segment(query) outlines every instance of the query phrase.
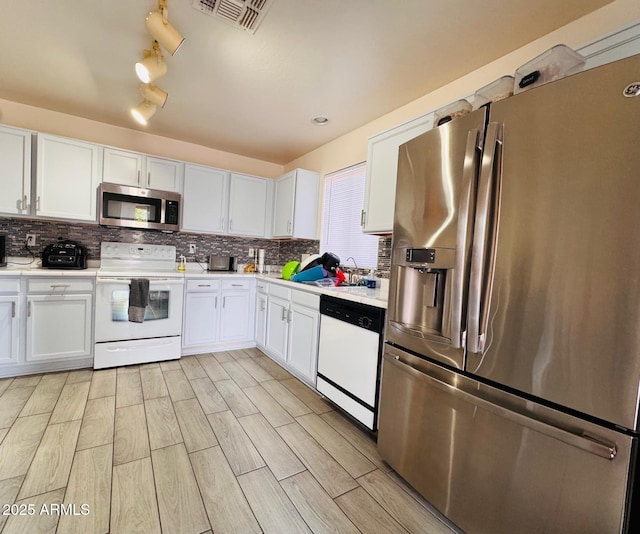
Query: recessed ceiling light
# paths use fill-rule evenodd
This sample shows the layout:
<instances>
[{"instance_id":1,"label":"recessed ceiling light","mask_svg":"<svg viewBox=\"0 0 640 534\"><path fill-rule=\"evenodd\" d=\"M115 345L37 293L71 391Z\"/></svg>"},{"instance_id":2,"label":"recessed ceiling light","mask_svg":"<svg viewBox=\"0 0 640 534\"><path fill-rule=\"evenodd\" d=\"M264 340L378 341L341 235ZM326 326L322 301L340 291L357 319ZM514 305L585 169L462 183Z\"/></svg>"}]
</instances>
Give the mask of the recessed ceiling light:
<instances>
[{"instance_id":1,"label":"recessed ceiling light","mask_svg":"<svg viewBox=\"0 0 640 534\"><path fill-rule=\"evenodd\" d=\"M319 115L320 116L316 116L311 119L311 122L316 125L324 125L328 123L330 121L327 117Z\"/></svg>"}]
</instances>

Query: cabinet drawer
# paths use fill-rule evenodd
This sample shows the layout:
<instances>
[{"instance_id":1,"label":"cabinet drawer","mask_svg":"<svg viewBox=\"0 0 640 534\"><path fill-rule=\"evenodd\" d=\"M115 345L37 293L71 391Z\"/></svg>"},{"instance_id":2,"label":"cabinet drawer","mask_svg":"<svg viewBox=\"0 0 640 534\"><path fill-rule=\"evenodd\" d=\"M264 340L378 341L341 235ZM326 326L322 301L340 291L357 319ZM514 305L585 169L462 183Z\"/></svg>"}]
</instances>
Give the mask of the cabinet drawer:
<instances>
[{"instance_id":1,"label":"cabinet drawer","mask_svg":"<svg viewBox=\"0 0 640 534\"><path fill-rule=\"evenodd\" d=\"M86 292L93 292L94 286L94 279L79 279L73 278L59 277L57 278L33 278L28 280L28 293L45 293Z\"/></svg>"},{"instance_id":2,"label":"cabinet drawer","mask_svg":"<svg viewBox=\"0 0 640 534\"><path fill-rule=\"evenodd\" d=\"M19 279L4 279L0 278L0 293L19 293L20 289L20 283Z\"/></svg>"},{"instance_id":3,"label":"cabinet drawer","mask_svg":"<svg viewBox=\"0 0 640 534\"><path fill-rule=\"evenodd\" d=\"M319 310L319 295L303 291L297 290L293 290L291 294L291 301L298 304L317 310Z\"/></svg>"},{"instance_id":4,"label":"cabinet drawer","mask_svg":"<svg viewBox=\"0 0 640 534\"><path fill-rule=\"evenodd\" d=\"M281 285L275 284L269 284L269 294L273 296L279 297L286 300L289 300L291 295L291 289Z\"/></svg>"},{"instance_id":5,"label":"cabinet drawer","mask_svg":"<svg viewBox=\"0 0 640 534\"><path fill-rule=\"evenodd\" d=\"M251 279L245 279L234 278L222 280L222 290L249 290L251 287Z\"/></svg>"},{"instance_id":6,"label":"cabinet drawer","mask_svg":"<svg viewBox=\"0 0 640 534\"><path fill-rule=\"evenodd\" d=\"M257 280L256 283L256 287L258 292L264 294L268 293L268 284L266 281L262 280Z\"/></svg>"},{"instance_id":7,"label":"cabinet drawer","mask_svg":"<svg viewBox=\"0 0 640 534\"><path fill-rule=\"evenodd\" d=\"M208 292L215 291L219 290L220 286L220 280L216 279L197 279L193 280L186 280L186 286L187 292Z\"/></svg>"}]
</instances>

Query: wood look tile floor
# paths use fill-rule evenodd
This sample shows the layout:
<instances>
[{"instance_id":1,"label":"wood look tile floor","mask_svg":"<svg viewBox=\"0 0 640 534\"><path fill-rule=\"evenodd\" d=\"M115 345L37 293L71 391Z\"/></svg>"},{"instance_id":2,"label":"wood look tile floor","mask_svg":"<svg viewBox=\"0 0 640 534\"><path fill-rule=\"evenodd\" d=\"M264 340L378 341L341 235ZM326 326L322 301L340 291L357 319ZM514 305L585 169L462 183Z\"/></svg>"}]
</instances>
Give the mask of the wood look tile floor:
<instances>
[{"instance_id":1,"label":"wood look tile floor","mask_svg":"<svg viewBox=\"0 0 640 534\"><path fill-rule=\"evenodd\" d=\"M449 534L456 531L411 490L378 455L374 440L328 403L257 349L242 350L186 357L181 360L97 371L85 370L0 380L0 533L174 534L243 533L382 533Z\"/></svg>"}]
</instances>

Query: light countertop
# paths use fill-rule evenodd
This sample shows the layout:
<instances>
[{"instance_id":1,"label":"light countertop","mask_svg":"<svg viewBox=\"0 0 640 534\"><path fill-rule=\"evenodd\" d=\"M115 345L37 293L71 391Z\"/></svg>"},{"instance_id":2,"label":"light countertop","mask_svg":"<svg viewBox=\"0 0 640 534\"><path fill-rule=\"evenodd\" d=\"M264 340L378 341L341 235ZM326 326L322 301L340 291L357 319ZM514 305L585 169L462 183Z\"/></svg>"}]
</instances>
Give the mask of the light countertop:
<instances>
[{"instance_id":1,"label":"light countertop","mask_svg":"<svg viewBox=\"0 0 640 534\"><path fill-rule=\"evenodd\" d=\"M320 294L324 294L350 301L369 305L381 308L387 308L388 291L388 280L383 280L379 287L372 289L361 286L320 287L310 284L306 284L285 280L278 277L266 275L256 275L256 278L265 280L295 289Z\"/></svg>"},{"instance_id":2,"label":"light countertop","mask_svg":"<svg viewBox=\"0 0 640 534\"><path fill-rule=\"evenodd\" d=\"M388 280L382 279L379 287L372 289L360 286L322 287L282 279L279 274L259 274L255 273L206 271L198 266L188 264L184 275L186 279L196 279L226 277L248 277L265 280L271 283L282 285L295 289L317 294L324 294L351 301L374 306L386 309L388 296ZM86 269L80 270L58 269L46 269L41 267L39 260L29 263L23 258L18 258L13 261L9 257L10 262L7 267L0 268L0 277L36 276L41 277L96 277L99 271L98 262L93 263Z\"/></svg>"},{"instance_id":3,"label":"light countertop","mask_svg":"<svg viewBox=\"0 0 640 534\"><path fill-rule=\"evenodd\" d=\"M362 286L321 287L310 284L305 284L281 279L281 274L265 274L234 272L212 272L204 270L195 265L187 264L187 270L184 275L188 279L196 279L220 277L252 277L285 286L298 290L319 294L324 294L351 301L387 309L388 289L388 280L382 280L380 286L374 289L370 289Z\"/></svg>"}]
</instances>

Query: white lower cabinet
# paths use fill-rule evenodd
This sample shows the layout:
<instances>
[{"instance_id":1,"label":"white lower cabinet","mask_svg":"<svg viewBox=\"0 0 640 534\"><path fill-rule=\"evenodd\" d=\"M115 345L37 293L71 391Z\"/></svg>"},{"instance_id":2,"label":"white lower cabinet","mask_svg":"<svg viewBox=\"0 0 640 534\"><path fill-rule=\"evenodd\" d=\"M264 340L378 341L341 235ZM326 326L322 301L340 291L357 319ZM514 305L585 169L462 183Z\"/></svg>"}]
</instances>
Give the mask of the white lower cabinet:
<instances>
[{"instance_id":1,"label":"white lower cabinet","mask_svg":"<svg viewBox=\"0 0 640 534\"><path fill-rule=\"evenodd\" d=\"M227 277L187 279L185 286L185 302L183 318L182 353L186 355L219 350L228 350L252 346L254 338L254 283L253 278Z\"/></svg>"},{"instance_id":2,"label":"white lower cabinet","mask_svg":"<svg viewBox=\"0 0 640 534\"><path fill-rule=\"evenodd\" d=\"M263 318L259 314L257 321L264 320L265 340L263 347L265 352L302 380L315 387L318 349L319 323L319 296L308 292L288 288L278 284L268 284L268 295L263 295L266 305L266 313ZM257 328L256 335L261 332ZM260 347L260 339L256 342ZM259 295L258 303L262 302Z\"/></svg>"},{"instance_id":3,"label":"white lower cabinet","mask_svg":"<svg viewBox=\"0 0 640 534\"><path fill-rule=\"evenodd\" d=\"M95 278L88 276L59 276L52 278L37 276L26 276L14 279L0 278L0 377L87 367L93 364L93 335Z\"/></svg>"},{"instance_id":4,"label":"white lower cabinet","mask_svg":"<svg viewBox=\"0 0 640 534\"><path fill-rule=\"evenodd\" d=\"M222 295L222 308L220 324L220 341L224 343L227 342L249 340L253 331L253 323L251 315L252 308L251 303L251 295L249 291L235 290L223 290Z\"/></svg>"},{"instance_id":5,"label":"white lower cabinet","mask_svg":"<svg viewBox=\"0 0 640 534\"><path fill-rule=\"evenodd\" d=\"M91 294L52 294L48 295L28 295L27 300L27 327L26 362L46 360L88 357L92 356L92 332L93 298Z\"/></svg>"},{"instance_id":6,"label":"white lower cabinet","mask_svg":"<svg viewBox=\"0 0 640 534\"><path fill-rule=\"evenodd\" d=\"M268 354L281 362L286 361L286 355L289 326L287 319L289 301L269 294L267 305L266 340L265 348Z\"/></svg>"},{"instance_id":7,"label":"white lower cabinet","mask_svg":"<svg viewBox=\"0 0 640 534\"><path fill-rule=\"evenodd\" d=\"M212 291L210 292L199 292L191 293L187 292L185 296L185 312L182 341L183 347L188 347L204 345L214 345L217 341L218 307L219 291Z\"/></svg>"},{"instance_id":8,"label":"white lower cabinet","mask_svg":"<svg viewBox=\"0 0 640 534\"><path fill-rule=\"evenodd\" d=\"M289 313L290 319L290 330L287 361L288 366L296 371L296 374L304 376L310 383L315 384L318 350L319 318L319 310L310 308L292 302Z\"/></svg>"},{"instance_id":9,"label":"white lower cabinet","mask_svg":"<svg viewBox=\"0 0 640 534\"><path fill-rule=\"evenodd\" d=\"M268 299L266 294L258 292L256 299L256 310L255 331L256 343L258 347L265 348L266 342L267 307Z\"/></svg>"},{"instance_id":10,"label":"white lower cabinet","mask_svg":"<svg viewBox=\"0 0 640 534\"><path fill-rule=\"evenodd\" d=\"M20 346L19 340L20 334L20 319L21 321L19 290L19 280L12 280L0 281L0 365L17 363L18 359Z\"/></svg>"}]
</instances>

